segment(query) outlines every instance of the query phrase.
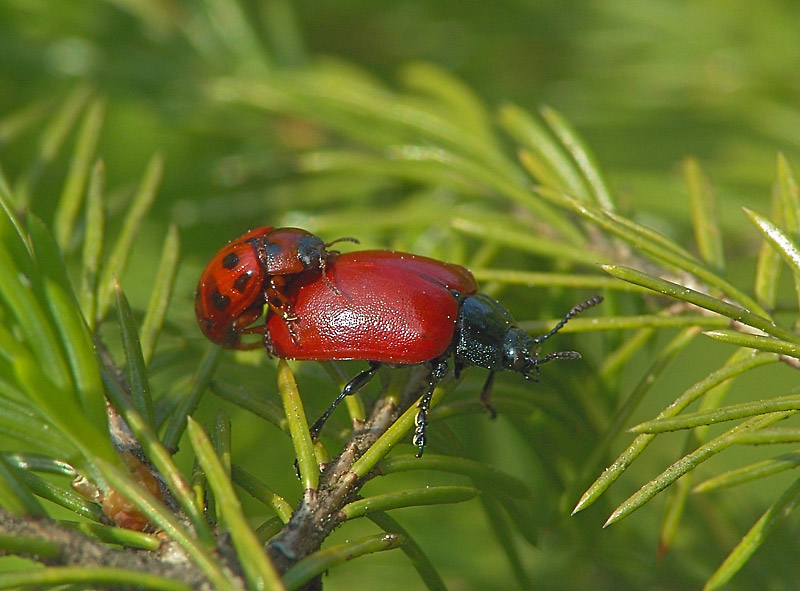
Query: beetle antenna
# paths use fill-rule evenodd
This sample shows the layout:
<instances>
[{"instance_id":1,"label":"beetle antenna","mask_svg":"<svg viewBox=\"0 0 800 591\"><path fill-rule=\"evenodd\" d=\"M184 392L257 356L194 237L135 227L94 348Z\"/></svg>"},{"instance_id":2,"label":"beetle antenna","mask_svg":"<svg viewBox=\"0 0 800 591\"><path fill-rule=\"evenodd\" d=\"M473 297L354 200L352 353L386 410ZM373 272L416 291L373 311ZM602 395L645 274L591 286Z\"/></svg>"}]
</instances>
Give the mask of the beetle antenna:
<instances>
[{"instance_id":1,"label":"beetle antenna","mask_svg":"<svg viewBox=\"0 0 800 591\"><path fill-rule=\"evenodd\" d=\"M589 299L574 306L556 325L552 330L545 334L534 338L533 340L535 344L539 344L553 336L565 326L569 320L584 311L602 302L603 296L598 295ZM539 364L550 358L551 354L539 360ZM565 358L576 358L574 357L563 357ZM574 352L564 352L567 353L576 353Z\"/></svg>"},{"instance_id":2,"label":"beetle antenna","mask_svg":"<svg viewBox=\"0 0 800 591\"><path fill-rule=\"evenodd\" d=\"M576 351L561 351L557 352L551 353L542 357L537 357L533 356L528 358L530 366L526 371L522 372L525 379L537 381L537 377L540 372L540 366L545 363L555 360L568 359L581 359L581 354ZM484 403L483 394L482 392L481 398L481 402ZM490 413L491 415L491 407L489 407Z\"/></svg>"},{"instance_id":3,"label":"beetle antenna","mask_svg":"<svg viewBox=\"0 0 800 591\"><path fill-rule=\"evenodd\" d=\"M356 244L360 244L359 240L353 237L341 237L327 243L324 244L326 248L331 246L339 242L351 242Z\"/></svg>"},{"instance_id":4,"label":"beetle antenna","mask_svg":"<svg viewBox=\"0 0 800 591\"><path fill-rule=\"evenodd\" d=\"M561 351L559 352L551 353L543 357L537 359L536 362L537 366L542 364L553 360L564 359L581 359L581 354L576 351Z\"/></svg>"}]
</instances>

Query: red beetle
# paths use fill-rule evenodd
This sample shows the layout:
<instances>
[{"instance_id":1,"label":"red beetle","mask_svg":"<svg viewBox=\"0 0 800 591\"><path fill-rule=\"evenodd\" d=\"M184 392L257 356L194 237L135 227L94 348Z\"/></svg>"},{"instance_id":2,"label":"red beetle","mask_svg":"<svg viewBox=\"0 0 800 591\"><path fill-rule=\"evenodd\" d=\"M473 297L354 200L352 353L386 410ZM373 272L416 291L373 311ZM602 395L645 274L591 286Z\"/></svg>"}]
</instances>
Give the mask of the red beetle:
<instances>
[{"instance_id":1,"label":"red beetle","mask_svg":"<svg viewBox=\"0 0 800 591\"><path fill-rule=\"evenodd\" d=\"M226 348L248 349L258 347L260 343L242 344L241 335L247 333L265 333L264 325L250 327L261 315L265 304L287 322L290 331L297 316L284 292L287 282L297 275L310 271L319 271L324 281L335 291L325 275L327 261L332 253L326 249L336 241L327 244L315 235L298 228L276 228L265 226L250 231L225 245L211 260L201 275L195 295L195 310L201 330L212 341ZM349 238L339 239L355 241Z\"/></svg>"},{"instance_id":2,"label":"red beetle","mask_svg":"<svg viewBox=\"0 0 800 591\"><path fill-rule=\"evenodd\" d=\"M339 292L335 293L316 277L302 274L287 288L285 294L299 318L293 329L283 318L273 314L267 319L269 352L283 358L306 360L362 359L370 361L370 367L352 379L333 403L311 428L312 436L317 436L328 417L344 397L357 391L369 381L382 363L399 364L428 363L432 369L429 386L418 404L414 442L421 457L424 448L428 409L434 388L446 372L448 359L454 357L456 376L467 366L477 365L490 371L481 396L484 406L494 415L489 399L495 372L508 369L522 373L526 379L534 378L541 364L556 359L579 358L578 352L566 351L537 357L537 345L551 337L573 316L601 301L599 296L576 306L547 334L534 339L518 327L506 309L485 294L478 294L474 277L463 267L417 256L389 251L362 251L337 256L328 260L327 275Z\"/></svg>"},{"instance_id":3,"label":"red beetle","mask_svg":"<svg viewBox=\"0 0 800 591\"><path fill-rule=\"evenodd\" d=\"M285 294L301 317L294 327L297 338L292 338L288 324L275 315L267 320L272 353L279 357L300 360L363 359L378 362L411 364L429 361L444 353L453 339L459 304L451 290L464 294L477 293L477 284L471 273L463 267L420 256L384 250L354 252L340 255L331 260L327 269L328 278L337 288L338 293L324 287L315 276L301 275L289 287Z\"/></svg>"}]
</instances>

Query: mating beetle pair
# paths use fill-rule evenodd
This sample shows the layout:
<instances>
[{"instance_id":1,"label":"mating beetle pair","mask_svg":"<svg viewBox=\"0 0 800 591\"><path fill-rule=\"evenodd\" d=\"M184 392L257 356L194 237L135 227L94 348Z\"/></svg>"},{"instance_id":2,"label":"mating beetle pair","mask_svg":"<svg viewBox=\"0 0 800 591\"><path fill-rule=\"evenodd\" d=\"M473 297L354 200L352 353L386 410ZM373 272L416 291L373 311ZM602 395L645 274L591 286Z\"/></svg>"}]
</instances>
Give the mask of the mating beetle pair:
<instances>
[{"instance_id":1,"label":"mating beetle pair","mask_svg":"<svg viewBox=\"0 0 800 591\"><path fill-rule=\"evenodd\" d=\"M268 305L270 310L289 323L298 319L283 291L289 279L305 272L320 272L323 280L335 291L326 274L326 264L331 255L326 248L337 241L356 241L349 237L326 244L316 236L298 228L275 228L266 226L252 230L230 242L217 253L208 264L200 278L195 295L195 310L201 330L213 342L227 348L256 348L260 343L245 345L240 341L243 334L264 332L265 326L251 326L262 315L264 306Z\"/></svg>"},{"instance_id":2,"label":"mating beetle pair","mask_svg":"<svg viewBox=\"0 0 800 591\"><path fill-rule=\"evenodd\" d=\"M579 359L579 352L565 351L537 357L537 346L557 332L571 317L603 300L598 296L574 307L550 332L535 339L518 327L507 310L495 300L479 292L474 276L464 267L414 255L391 251L371 250L340 254L327 250L328 245L304 230L263 228L249 232L220 250L203 273L196 294L196 310L202 331L213 341L228 348L252 348L240 340L243 333L261 333L268 352L281 358L305 360L333 360L356 359L370 361L370 367L353 378L310 430L316 438L329 415L346 396L356 392L368 382L382 364L428 364L431 371L428 386L420 399L413 441L421 457L426 441L427 414L435 385L446 375L448 361L452 356L456 376L468 366L480 366L490 371L480 397L483 405L494 415L489 399L495 372L505 370L517 371L529 380L537 374L540 365L555 359ZM252 326L266 303L269 307L264 325ZM281 249L281 264L261 253ZM225 266L233 254L237 254L237 264ZM261 289L250 288L250 284L261 281Z\"/></svg>"}]
</instances>

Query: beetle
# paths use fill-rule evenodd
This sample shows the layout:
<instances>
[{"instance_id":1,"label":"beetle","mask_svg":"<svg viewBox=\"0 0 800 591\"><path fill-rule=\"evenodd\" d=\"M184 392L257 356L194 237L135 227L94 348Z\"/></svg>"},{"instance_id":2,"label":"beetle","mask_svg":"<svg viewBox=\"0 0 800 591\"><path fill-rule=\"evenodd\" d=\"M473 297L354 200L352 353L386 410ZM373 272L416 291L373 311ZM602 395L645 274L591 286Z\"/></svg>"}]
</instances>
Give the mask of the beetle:
<instances>
[{"instance_id":1,"label":"beetle","mask_svg":"<svg viewBox=\"0 0 800 591\"><path fill-rule=\"evenodd\" d=\"M251 326L262 315L265 304L288 323L290 330L298 317L284 293L287 283L300 274L311 271L320 273L324 281L335 293L336 289L326 278L326 265L333 252L327 249L333 244L343 240L357 242L351 238L344 238L326 243L316 236L300 228L278 228L263 226L252 230L226 244L210 261L200 277L195 294L195 311L202 333L213 342L227 348L248 349L259 347L260 343L242 343L241 336L247 333L265 333L265 325Z\"/></svg>"},{"instance_id":2,"label":"beetle","mask_svg":"<svg viewBox=\"0 0 800 591\"><path fill-rule=\"evenodd\" d=\"M477 292L477 284L471 273L463 267L423 257L390 251L360 251L332 257L328 262L327 275L342 296L337 296L316 277L301 275L289 286L285 294L301 319L294 328L297 338L293 338L286 320L274 314L267 319L268 337L264 342L270 354L289 359L308 360L334 360L357 359L370 361L370 366L350 380L336 399L311 428L312 438L318 436L326 420L344 398L356 392L368 382L382 364L429 364L430 374L428 385L417 405L416 427L413 442L418 448L417 457L422 455L426 441L427 414L435 385L446 375L449 359L453 358L456 377L468 366L479 366L490 371L480 396L484 407L494 416L490 398L495 373L504 370L516 371L528 379L535 379L542 364L557 359L576 359L581 355L573 350L538 356L536 347L558 332L573 316L603 300L597 296L573 307L550 332L533 338L520 328L502 305L488 296Z\"/></svg>"}]
</instances>

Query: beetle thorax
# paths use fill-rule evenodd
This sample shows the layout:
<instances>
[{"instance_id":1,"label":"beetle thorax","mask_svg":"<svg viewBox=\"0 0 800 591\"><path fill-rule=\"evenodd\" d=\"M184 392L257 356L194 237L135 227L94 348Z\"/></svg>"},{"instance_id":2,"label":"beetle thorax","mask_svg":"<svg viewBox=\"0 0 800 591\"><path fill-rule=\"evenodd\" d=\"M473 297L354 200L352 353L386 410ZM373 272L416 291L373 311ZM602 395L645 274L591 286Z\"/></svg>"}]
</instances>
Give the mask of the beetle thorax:
<instances>
[{"instance_id":1,"label":"beetle thorax","mask_svg":"<svg viewBox=\"0 0 800 591\"><path fill-rule=\"evenodd\" d=\"M478 366L493 371L505 370L505 349L504 344L513 325L509 313L494 300L484 294L465 297L461 303L457 327L456 347L454 352L457 363L463 366Z\"/></svg>"}]
</instances>

